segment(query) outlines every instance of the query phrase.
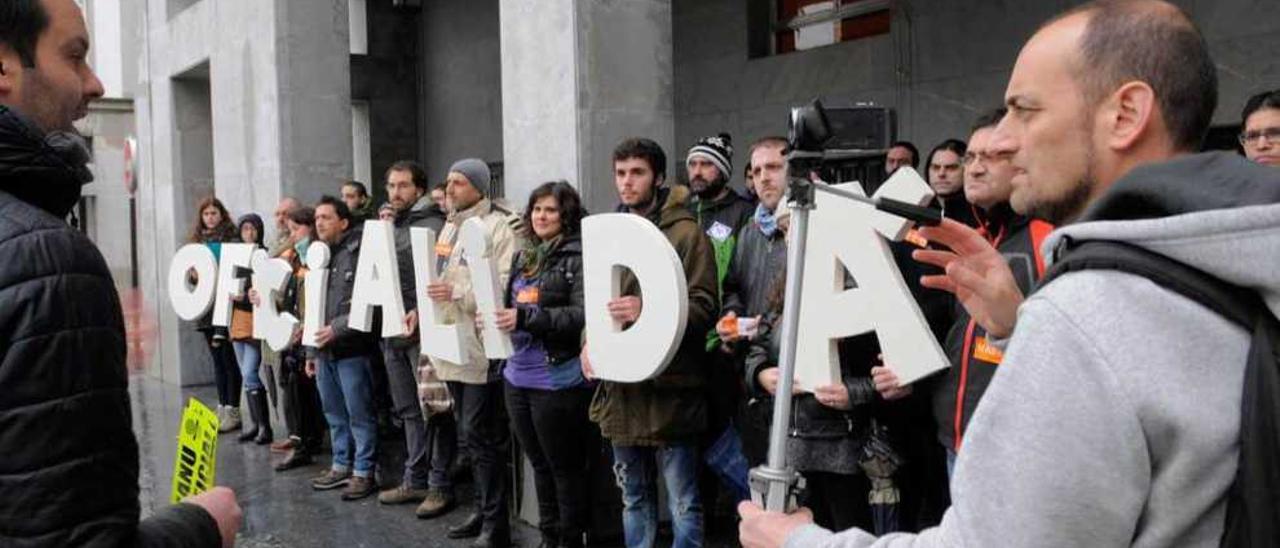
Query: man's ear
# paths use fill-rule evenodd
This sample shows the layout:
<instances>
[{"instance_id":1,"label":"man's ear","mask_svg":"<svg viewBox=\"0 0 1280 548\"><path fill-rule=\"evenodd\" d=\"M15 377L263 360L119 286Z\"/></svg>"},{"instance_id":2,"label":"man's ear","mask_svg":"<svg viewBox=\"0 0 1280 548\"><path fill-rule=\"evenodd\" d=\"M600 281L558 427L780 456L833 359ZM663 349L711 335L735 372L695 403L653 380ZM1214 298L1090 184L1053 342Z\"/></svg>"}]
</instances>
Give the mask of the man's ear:
<instances>
[{"instance_id":1,"label":"man's ear","mask_svg":"<svg viewBox=\"0 0 1280 548\"><path fill-rule=\"evenodd\" d=\"M7 95L13 91L16 84L15 76L16 68L20 63L13 49L6 45L0 45L0 95Z\"/></svg>"},{"instance_id":2,"label":"man's ear","mask_svg":"<svg viewBox=\"0 0 1280 548\"><path fill-rule=\"evenodd\" d=\"M1158 113L1158 105L1155 93L1148 83L1138 81L1133 81L1124 84L1112 94L1106 107L1105 120L1108 124L1107 144L1114 150L1128 150L1140 141L1150 137L1159 129L1155 126L1163 123Z\"/></svg>"}]
</instances>

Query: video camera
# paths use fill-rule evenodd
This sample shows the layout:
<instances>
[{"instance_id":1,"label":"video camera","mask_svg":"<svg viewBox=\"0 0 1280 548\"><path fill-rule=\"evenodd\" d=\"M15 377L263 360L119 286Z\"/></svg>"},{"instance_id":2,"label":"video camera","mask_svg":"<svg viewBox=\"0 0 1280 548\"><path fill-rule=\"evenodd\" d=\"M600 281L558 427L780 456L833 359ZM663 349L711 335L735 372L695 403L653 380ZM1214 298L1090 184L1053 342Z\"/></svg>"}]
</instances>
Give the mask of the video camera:
<instances>
[{"instance_id":1,"label":"video camera","mask_svg":"<svg viewBox=\"0 0 1280 548\"><path fill-rule=\"evenodd\" d=\"M826 107L816 98L808 105L793 108L790 114L788 138L789 159L792 173L797 175L817 171L823 180L836 182L860 180L867 195L873 194L885 179L884 158L896 137L896 114L893 109L860 103L847 106Z\"/></svg>"}]
</instances>

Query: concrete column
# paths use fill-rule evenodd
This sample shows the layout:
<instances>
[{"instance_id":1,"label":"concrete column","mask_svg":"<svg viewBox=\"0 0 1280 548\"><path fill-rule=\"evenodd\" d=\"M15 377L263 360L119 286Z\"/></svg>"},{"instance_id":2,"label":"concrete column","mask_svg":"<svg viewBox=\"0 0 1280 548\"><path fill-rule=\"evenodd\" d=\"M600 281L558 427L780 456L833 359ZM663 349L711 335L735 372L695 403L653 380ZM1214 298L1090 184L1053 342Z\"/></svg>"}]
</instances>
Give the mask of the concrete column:
<instances>
[{"instance_id":1,"label":"concrete column","mask_svg":"<svg viewBox=\"0 0 1280 548\"><path fill-rule=\"evenodd\" d=\"M671 0L635 0L624 2L603 2L587 0L556 0L536 2L526 1L501 2L500 18L502 45L503 135L507 198L522 207L532 187L548 179L566 178L579 189L589 210L608 211L617 203L612 174L612 150L622 139L635 136L651 138L661 144L671 157L675 157L674 144Z\"/></svg>"},{"instance_id":2,"label":"concrete column","mask_svg":"<svg viewBox=\"0 0 1280 548\"><path fill-rule=\"evenodd\" d=\"M275 235L270 216L281 195L291 195L309 203L325 193L337 194L340 180L351 176L352 156L347 0L186 0L179 2L149 2L141 8L145 39L140 60L141 75L135 104L140 142L139 233L140 282L148 312L159 328L147 373L170 383L186 386L212 382L212 369L206 345L191 323L179 321L170 306L166 283L169 263L175 251L185 243L197 200L213 191L235 217L252 211L265 217L268 239Z\"/></svg>"}]
</instances>

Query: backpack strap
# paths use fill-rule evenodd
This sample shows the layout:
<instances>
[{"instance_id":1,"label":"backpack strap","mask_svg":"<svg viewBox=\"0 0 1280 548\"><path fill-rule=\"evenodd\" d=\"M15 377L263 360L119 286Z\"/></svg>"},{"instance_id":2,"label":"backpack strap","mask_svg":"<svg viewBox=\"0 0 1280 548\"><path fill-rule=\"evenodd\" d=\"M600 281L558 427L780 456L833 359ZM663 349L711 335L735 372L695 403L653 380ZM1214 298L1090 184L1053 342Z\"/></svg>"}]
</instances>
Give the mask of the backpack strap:
<instances>
[{"instance_id":1,"label":"backpack strap","mask_svg":"<svg viewBox=\"0 0 1280 548\"><path fill-rule=\"evenodd\" d=\"M1280 455L1280 322L1264 305L1256 292L1227 283L1200 270L1131 244L1112 241L1084 241L1076 243L1065 237L1054 253L1060 260L1051 267L1039 287L1044 286L1065 273L1086 270L1113 270L1137 274L1203 305L1244 328L1252 336L1244 376L1241 413L1239 464L1234 482L1227 493L1226 513L1220 545L1230 547L1249 547L1274 546L1275 539L1280 536L1280 467L1275 464L1276 455Z\"/></svg>"},{"instance_id":2,"label":"backpack strap","mask_svg":"<svg viewBox=\"0 0 1280 548\"><path fill-rule=\"evenodd\" d=\"M1184 296L1210 309L1248 331L1253 331L1256 318L1263 310L1256 292L1227 283L1201 270L1129 243L1101 240L1074 241L1065 237L1054 251L1057 261L1049 269L1036 288L1043 287L1063 274L1085 270L1108 270L1126 272L1146 278L1167 289Z\"/></svg>"}]
</instances>

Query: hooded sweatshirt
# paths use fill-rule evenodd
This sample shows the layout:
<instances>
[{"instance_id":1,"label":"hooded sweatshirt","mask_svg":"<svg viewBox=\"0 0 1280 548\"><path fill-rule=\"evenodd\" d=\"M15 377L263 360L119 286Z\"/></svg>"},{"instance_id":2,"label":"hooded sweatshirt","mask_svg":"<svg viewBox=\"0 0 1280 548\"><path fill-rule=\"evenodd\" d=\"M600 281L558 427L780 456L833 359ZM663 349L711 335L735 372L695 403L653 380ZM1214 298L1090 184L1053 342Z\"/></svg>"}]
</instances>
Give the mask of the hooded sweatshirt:
<instances>
[{"instance_id":1,"label":"hooded sweatshirt","mask_svg":"<svg viewBox=\"0 0 1280 548\"><path fill-rule=\"evenodd\" d=\"M916 535L896 534L877 539L858 529L834 535L812 524L793 531L787 547L856 546L1218 546L1223 529L1227 495L1238 467L1243 378L1250 337L1244 330L1210 310L1143 277L1116 271L1090 270L1065 274L1023 302L1004 362L971 421L951 486L953 504L939 526ZM1083 214L1081 222L1056 230L1041 248L1047 258L1063 238L1112 240L1131 243L1200 269L1227 282L1257 291L1273 313L1280 314L1280 277L1276 273L1276 258L1280 256L1280 170L1253 164L1231 153L1206 153L1136 168L1116 183Z\"/></svg>"}]
</instances>

